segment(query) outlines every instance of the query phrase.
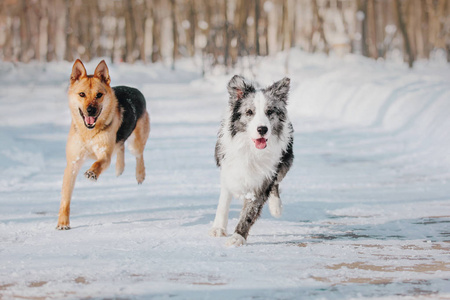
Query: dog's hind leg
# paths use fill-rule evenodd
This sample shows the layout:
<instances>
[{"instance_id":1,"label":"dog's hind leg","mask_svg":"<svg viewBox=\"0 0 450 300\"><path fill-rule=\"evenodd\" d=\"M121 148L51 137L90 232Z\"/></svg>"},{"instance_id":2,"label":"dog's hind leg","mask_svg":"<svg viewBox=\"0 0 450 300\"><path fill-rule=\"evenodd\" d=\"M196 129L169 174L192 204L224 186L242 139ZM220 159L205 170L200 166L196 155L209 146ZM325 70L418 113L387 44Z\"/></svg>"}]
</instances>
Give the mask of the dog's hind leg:
<instances>
[{"instance_id":1,"label":"dog's hind leg","mask_svg":"<svg viewBox=\"0 0 450 300\"><path fill-rule=\"evenodd\" d=\"M146 111L143 116L137 121L136 127L132 134L130 138L129 148L132 153L136 158L136 178L139 185L145 180L145 166L144 161L143 154L150 130L150 123L149 116Z\"/></svg>"},{"instance_id":2,"label":"dog's hind leg","mask_svg":"<svg viewBox=\"0 0 450 300\"><path fill-rule=\"evenodd\" d=\"M279 184L274 184L269 195L268 201L269 209L270 212L272 216L278 218L281 216L282 212L282 204L279 193Z\"/></svg>"},{"instance_id":3,"label":"dog's hind leg","mask_svg":"<svg viewBox=\"0 0 450 300\"><path fill-rule=\"evenodd\" d=\"M125 166L124 155L124 143L121 143L118 147L117 153L116 168L116 176L118 176L122 175Z\"/></svg>"},{"instance_id":4,"label":"dog's hind leg","mask_svg":"<svg viewBox=\"0 0 450 300\"><path fill-rule=\"evenodd\" d=\"M226 188L222 187L216 214L213 225L209 232L210 236L217 237L227 236L227 228L228 220L229 208L232 198L232 196Z\"/></svg>"}]
</instances>

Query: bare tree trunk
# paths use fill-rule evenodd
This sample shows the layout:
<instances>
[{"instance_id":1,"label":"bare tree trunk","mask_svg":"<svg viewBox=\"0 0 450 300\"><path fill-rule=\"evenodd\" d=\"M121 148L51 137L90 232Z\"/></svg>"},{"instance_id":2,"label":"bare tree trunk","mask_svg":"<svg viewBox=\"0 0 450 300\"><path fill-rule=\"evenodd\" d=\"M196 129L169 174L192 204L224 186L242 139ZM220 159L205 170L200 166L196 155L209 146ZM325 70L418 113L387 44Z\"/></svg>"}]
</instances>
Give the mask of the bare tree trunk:
<instances>
[{"instance_id":1,"label":"bare tree trunk","mask_svg":"<svg viewBox=\"0 0 450 300\"><path fill-rule=\"evenodd\" d=\"M56 6L52 3L48 3L47 9L48 13L48 28L47 26L48 33L47 54L46 58L48 62L56 60L56 27L57 19Z\"/></svg>"},{"instance_id":2,"label":"bare tree trunk","mask_svg":"<svg viewBox=\"0 0 450 300\"><path fill-rule=\"evenodd\" d=\"M269 33L268 28L270 24L269 23L269 17L268 12L265 12L264 15L264 34L263 32L265 42L264 47L265 55L269 55Z\"/></svg>"},{"instance_id":3,"label":"bare tree trunk","mask_svg":"<svg viewBox=\"0 0 450 300\"><path fill-rule=\"evenodd\" d=\"M287 1L289 0L282 0L282 13L280 23L281 21L280 27L281 47L281 51L283 51L285 50L286 38L287 38L286 34L286 30L287 24L286 23L288 18L287 5Z\"/></svg>"},{"instance_id":4,"label":"bare tree trunk","mask_svg":"<svg viewBox=\"0 0 450 300\"><path fill-rule=\"evenodd\" d=\"M161 34L160 20L158 12L159 12L160 3L159 0L153 0L153 4L151 9L153 22L152 23L152 50L151 61L154 63L161 60L161 40L160 36Z\"/></svg>"},{"instance_id":5,"label":"bare tree trunk","mask_svg":"<svg viewBox=\"0 0 450 300\"><path fill-rule=\"evenodd\" d=\"M11 21L8 25L8 19L10 19L9 15L8 17L8 12L6 12L5 15L5 40L2 48L3 56L6 61L12 61L13 53L12 40L13 33Z\"/></svg>"},{"instance_id":6,"label":"bare tree trunk","mask_svg":"<svg viewBox=\"0 0 450 300\"><path fill-rule=\"evenodd\" d=\"M376 15L376 22L377 30L376 30L378 49L378 57L383 57L384 59L386 55L385 38L385 31L387 15L384 3L380 1L376 1L375 5Z\"/></svg>"},{"instance_id":7,"label":"bare tree trunk","mask_svg":"<svg viewBox=\"0 0 450 300\"><path fill-rule=\"evenodd\" d=\"M121 49L123 48L120 44L120 23L122 15L122 11L120 3L116 2L114 2L113 4L112 2L115 22L114 23L114 32L112 38L112 46L111 57L111 61L115 61L118 56L121 61L124 57L123 53L121 53Z\"/></svg>"},{"instance_id":8,"label":"bare tree trunk","mask_svg":"<svg viewBox=\"0 0 450 300\"><path fill-rule=\"evenodd\" d=\"M255 2L255 30L254 35L255 53L258 57L259 56L261 55L260 46L260 34L259 30L260 14L261 9L260 0L254 0Z\"/></svg>"},{"instance_id":9,"label":"bare tree trunk","mask_svg":"<svg viewBox=\"0 0 450 300\"><path fill-rule=\"evenodd\" d=\"M90 30L89 30L91 34L91 40L89 44L91 50L90 51L93 57L99 57L101 52L100 45L100 36L101 16L97 1L89 1L90 22L91 24Z\"/></svg>"},{"instance_id":10,"label":"bare tree trunk","mask_svg":"<svg viewBox=\"0 0 450 300\"><path fill-rule=\"evenodd\" d=\"M446 10L446 6L448 6L448 0L438 0L437 12L438 20L437 19L438 24L437 26L438 28L437 45L435 45L439 48L445 49L446 45L445 37L446 35L445 30L448 35L448 29L446 30L444 27L444 22ZM448 19L448 14L447 17Z\"/></svg>"},{"instance_id":11,"label":"bare tree trunk","mask_svg":"<svg viewBox=\"0 0 450 300\"><path fill-rule=\"evenodd\" d=\"M178 33L177 29L176 10L176 5L175 0L170 0L171 8L172 29L173 41L172 63L172 70L176 69L175 68L175 62L178 56Z\"/></svg>"},{"instance_id":12,"label":"bare tree trunk","mask_svg":"<svg viewBox=\"0 0 450 300\"><path fill-rule=\"evenodd\" d=\"M138 3L136 0L131 1L132 5L130 7L132 15L135 41L134 39L134 53L135 59L145 61L145 43L144 45L145 37L145 8L142 3Z\"/></svg>"},{"instance_id":13,"label":"bare tree trunk","mask_svg":"<svg viewBox=\"0 0 450 300\"><path fill-rule=\"evenodd\" d=\"M436 48L445 48L445 42L443 39L444 36L442 26L443 28L443 21L445 12L445 8L447 4L448 0L436 0L438 1L430 0L426 0L427 5L427 9L429 16L428 20L429 20L428 24L429 36L430 50Z\"/></svg>"},{"instance_id":14,"label":"bare tree trunk","mask_svg":"<svg viewBox=\"0 0 450 300\"><path fill-rule=\"evenodd\" d=\"M369 25L368 28L368 36L369 34L368 40L370 57L374 58L378 58L377 44L376 33L376 14L375 9L374 0L368 0L367 7L367 21Z\"/></svg>"},{"instance_id":15,"label":"bare tree trunk","mask_svg":"<svg viewBox=\"0 0 450 300\"><path fill-rule=\"evenodd\" d=\"M323 27L324 22L321 16L320 16L318 7L317 0L312 0L312 3L313 13L318 22L318 30L322 39L324 43L324 50L327 55L329 52L329 48L327 40L325 36L324 30Z\"/></svg>"},{"instance_id":16,"label":"bare tree trunk","mask_svg":"<svg viewBox=\"0 0 450 300\"><path fill-rule=\"evenodd\" d=\"M228 16L228 0L224 0L224 39L225 43L224 48L224 64L226 68L226 72L228 73L229 62L230 54L230 32Z\"/></svg>"},{"instance_id":17,"label":"bare tree trunk","mask_svg":"<svg viewBox=\"0 0 450 300\"><path fill-rule=\"evenodd\" d=\"M423 35L424 37L424 57L429 58L431 49L429 41L429 25L430 27L429 20L429 14L427 9L427 5L425 1L419 0L421 5L421 10L423 14L423 17L421 21Z\"/></svg>"},{"instance_id":18,"label":"bare tree trunk","mask_svg":"<svg viewBox=\"0 0 450 300\"><path fill-rule=\"evenodd\" d=\"M28 62L30 58L29 55L30 40L31 40L29 25L29 20L27 16L27 13L29 9L29 5L26 0L22 0L21 4L20 17L20 47L19 60L23 62Z\"/></svg>"},{"instance_id":19,"label":"bare tree trunk","mask_svg":"<svg viewBox=\"0 0 450 300\"><path fill-rule=\"evenodd\" d=\"M40 51L39 46L40 30L39 25L41 17L41 11L38 0L34 3L30 4L30 8L28 11L29 24L30 36L30 44L29 48L32 53L32 55L30 55L30 59L39 59ZM0 22L1 24L1 19Z\"/></svg>"},{"instance_id":20,"label":"bare tree trunk","mask_svg":"<svg viewBox=\"0 0 450 300\"><path fill-rule=\"evenodd\" d=\"M296 46L297 44L297 11L298 13L297 6L297 0L293 0L294 4L293 4L294 6L292 12L292 23L290 35L291 39L290 47L292 48Z\"/></svg>"},{"instance_id":21,"label":"bare tree trunk","mask_svg":"<svg viewBox=\"0 0 450 300\"><path fill-rule=\"evenodd\" d=\"M134 63L136 59L135 53L136 33L136 27L135 25L133 12L132 5L132 1L130 0L125 3L126 7L124 8L125 20L126 47L126 51L125 55L126 59L127 62Z\"/></svg>"},{"instance_id":22,"label":"bare tree trunk","mask_svg":"<svg viewBox=\"0 0 450 300\"><path fill-rule=\"evenodd\" d=\"M416 28L418 20L416 20L415 16L414 1L409 1L407 2L406 3L406 8L405 12L406 12L405 20L406 18L405 25L407 29L408 35L410 41L411 51L415 59L416 58L418 57L418 44L417 39Z\"/></svg>"},{"instance_id":23,"label":"bare tree trunk","mask_svg":"<svg viewBox=\"0 0 450 300\"><path fill-rule=\"evenodd\" d=\"M78 43L82 48L81 53L79 53L83 60L89 61L92 56L90 44L92 40L91 29L90 31L91 25L91 19L88 14L84 13L81 10L78 15L78 26L77 35ZM81 0L81 7L89 7L89 0Z\"/></svg>"},{"instance_id":24,"label":"bare tree trunk","mask_svg":"<svg viewBox=\"0 0 450 300\"><path fill-rule=\"evenodd\" d=\"M238 56L244 56L249 54L248 38L247 29L247 18L250 12L249 7L251 3L246 0L238 0L236 4L235 16L236 32L238 40L237 42L238 50Z\"/></svg>"},{"instance_id":25,"label":"bare tree trunk","mask_svg":"<svg viewBox=\"0 0 450 300\"><path fill-rule=\"evenodd\" d=\"M74 61L72 53L73 49L73 43L72 45L73 39L72 17L71 11L73 11L76 9L73 5L73 0L65 0L65 23L66 21L65 28L66 40L64 59L68 61Z\"/></svg>"},{"instance_id":26,"label":"bare tree trunk","mask_svg":"<svg viewBox=\"0 0 450 300\"><path fill-rule=\"evenodd\" d=\"M368 25L367 18L367 1L369 0L359 0L358 9L362 14L363 19L361 21L361 26L362 24L361 31L361 51L363 56L369 57L369 50L367 42L367 23Z\"/></svg>"},{"instance_id":27,"label":"bare tree trunk","mask_svg":"<svg viewBox=\"0 0 450 300\"><path fill-rule=\"evenodd\" d=\"M143 38L141 52L142 50L143 59L144 63L148 63L149 53L149 48L151 48L151 46L149 45L151 33L150 30L150 20L152 20L152 16L151 7L152 5L151 0L144 0L143 19Z\"/></svg>"},{"instance_id":28,"label":"bare tree trunk","mask_svg":"<svg viewBox=\"0 0 450 300\"><path fill-rule=\"evenodd\" d=\"M188 46L188 51L190 56L192 57L195 55L196 45L196 36L197 16L196 11L195 0L189 0L189 22L190 26L188 32L188 40L187 38Z\"/></svg>"},{"instance_id":29,"label":"bare tree trunk","mask_svg":"<svg viewBox=\"0 0 450 300\"><path fill-rule=\"evenodd\" d=\"M450 30L446 30L446 32L444 38L446 42L447 61L448 62L450 62ZM446 20L445 18L446 28L449 28L450 26L450 3L446 2L445 10Z\"/></svg>"},{"instance_id":30,"label":"bare tree trunk","mask_svg":"<svg viewBox=\"0 0 450 300\"><path fill-rule=\"evenodd\" d=\"M414 59L407 31L406 26L403 19L402 10L400 0L395 0L395 3L397 15L397 21L403 37L405 49L408 57L408 64L411 69L413 67Z\"/></svg>"}]
</instances>

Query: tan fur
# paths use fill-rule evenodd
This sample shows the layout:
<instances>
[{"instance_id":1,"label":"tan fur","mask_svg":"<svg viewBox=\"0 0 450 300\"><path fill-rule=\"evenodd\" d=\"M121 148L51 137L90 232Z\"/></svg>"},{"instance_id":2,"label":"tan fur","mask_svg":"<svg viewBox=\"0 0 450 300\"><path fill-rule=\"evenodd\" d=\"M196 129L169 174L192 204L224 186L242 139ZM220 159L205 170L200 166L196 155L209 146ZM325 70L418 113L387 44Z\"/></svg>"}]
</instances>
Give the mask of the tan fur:
<instances>
[{"instance_id":1,"label":"tan fur","mask_svg":"<svg viewBox=\"0 0 450 300\"><path fill-rule=\"evenodd\" d=\"M109 71L104 61L100 62L93 75L87 75L85 68L81 61L77 60L73 66L68 93L72 121L66 147L66 155L67 165L64 173L62 191L62 195L57 229L63 230L70 229L69 217L70 213L70 202L77 175L84 161L89 158L95 160L91 167L85 172L85 176L90 179L96 181L102 172L109 167L113 153L117 153L116 176L121 175L124 169L124 146L122 142L116 144L116 134L122 122L122 117L118 107L118 101L110 85ZM130 150L136 157L136 178L139 184L145 180L145 169L143 157L143 153L150 129L149 116L146 111L139 119L130 139ZM89 105L94 106L98 109L99 114L94 128L88 129L85 125L83 119L80 115L79 108L85 115ZM98 93L104 94L101 98L97 98ZM79 93L84 93L85 97L81 97Z\"/></svg>"}]
</instances>

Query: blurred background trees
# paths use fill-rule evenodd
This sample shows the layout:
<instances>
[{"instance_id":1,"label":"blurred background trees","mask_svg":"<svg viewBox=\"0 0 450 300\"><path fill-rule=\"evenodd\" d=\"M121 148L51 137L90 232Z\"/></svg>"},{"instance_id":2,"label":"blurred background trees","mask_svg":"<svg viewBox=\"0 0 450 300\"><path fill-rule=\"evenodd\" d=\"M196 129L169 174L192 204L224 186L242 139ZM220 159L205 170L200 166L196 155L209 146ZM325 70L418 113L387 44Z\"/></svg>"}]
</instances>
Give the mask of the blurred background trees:
<instances>
[{"instance_id":1,"label":"blurred background trees","mask_svg":"<svg viewBox=\"0 0 450 300\"><path fill-rule=\"evenodd\" d=\"M333 53L337 55L355 53L376 59L380 58L401 57L411 65L418 59L426 59L438 55L450 61L450 0L97 0L0 0L0 59L6 61L72 61L77 58L87 61L99 57L110 57L113 62L164 62L174 65L178 57L202 57L205 65L210 67L220 65L228 67L236 65L242 57L271 55L295 47L308 52Z\"/></svg>"}]
</instances>

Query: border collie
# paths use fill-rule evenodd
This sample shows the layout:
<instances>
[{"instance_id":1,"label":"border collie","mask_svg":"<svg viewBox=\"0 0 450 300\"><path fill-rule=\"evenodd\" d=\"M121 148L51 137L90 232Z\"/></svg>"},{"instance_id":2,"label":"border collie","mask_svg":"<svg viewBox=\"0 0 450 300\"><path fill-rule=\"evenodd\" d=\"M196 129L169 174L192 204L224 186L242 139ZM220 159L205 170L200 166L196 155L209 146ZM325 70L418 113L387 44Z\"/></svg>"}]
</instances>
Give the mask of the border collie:
<instances>
[{"instance_id":1,"label":"border collie","mask_svg":"<svg viewBox=\"0 0 450 300\"><path fill-rule=\"evenodd\" d=\"M236 75L228 82L229 106L220 128L215 149L215 157L217 165L221 170L220 180L221 184L221 192L214 222L209 235L216 237L227 236L227 227L230 202L233 196L242 199L244 203L237 226L234 233L227 241L227 246L240 246L245 244L250 229L260 215L264 204L268 200L270 213L275 217L281 216L282 206L279 194L279 184L288 172L293 162L293 128L288 118L286 109L290 84L290 78L284 78L268 87L262 89L256 88L254 84L241 76Z\"/></svg>"}]
</instances>

